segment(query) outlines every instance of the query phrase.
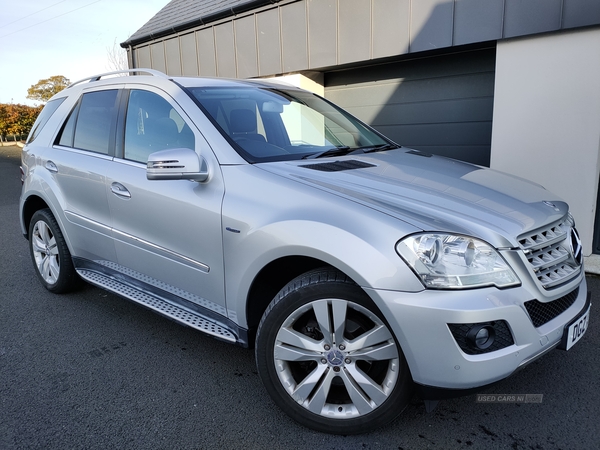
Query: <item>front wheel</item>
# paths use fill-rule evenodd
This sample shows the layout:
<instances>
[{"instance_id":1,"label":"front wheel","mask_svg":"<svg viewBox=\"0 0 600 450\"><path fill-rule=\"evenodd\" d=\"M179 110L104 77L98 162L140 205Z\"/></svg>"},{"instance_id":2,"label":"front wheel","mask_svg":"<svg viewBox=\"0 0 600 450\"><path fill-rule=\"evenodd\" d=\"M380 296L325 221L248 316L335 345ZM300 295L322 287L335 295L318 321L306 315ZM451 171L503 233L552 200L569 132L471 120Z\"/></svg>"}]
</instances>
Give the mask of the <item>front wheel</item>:
<instances>
[{"instance_id":1,"label":"front wheel","mask_svg":"<svg viewBox=\"0 0 600 450\"><path fill-rule=\"evenodd\" d=\"M406 360L389 327L369 297L354 283L338 271L321 268L298 277L283 288L268 307L260 323L257 335L256 356L258 371L270 395L280 408L303 425L318 431L339 434L355 434L365 432L388 423L398 416L408 404L412 391L412 382Z\"/></svg>"},{"instance_id":2,"label":"front wheel","mask_svg":"<svg viewBox=\"0 0 600 450\"><path fill-rule=\"evenodd\" d=\"M79 278L73 266L70 253L56 220L48 208L35 212L31 220L29 230L29 246L36 273L45 288L54 293L63 293L71 290L78 285Z\"/></svg>"}]
</instances>

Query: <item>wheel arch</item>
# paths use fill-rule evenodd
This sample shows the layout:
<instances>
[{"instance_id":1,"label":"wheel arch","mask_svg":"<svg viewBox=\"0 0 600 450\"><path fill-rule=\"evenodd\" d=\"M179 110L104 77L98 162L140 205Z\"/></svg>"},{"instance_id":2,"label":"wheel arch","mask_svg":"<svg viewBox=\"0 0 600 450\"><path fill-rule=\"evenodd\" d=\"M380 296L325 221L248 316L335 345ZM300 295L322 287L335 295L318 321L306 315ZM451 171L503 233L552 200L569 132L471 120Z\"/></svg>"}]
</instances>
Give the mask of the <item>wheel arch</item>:
<instances>
[{"instance_id":1,"label":"wheel arch","mask_svg":"<svg viewBox=\"0 0 600 450\"><path fill-rule=\"evenodd\" d=\"M22 224L22 231L26 239L29 239L29 230L31 223L31 219L36 212L43 209L49 209L55 220L57 221L58 227L62 234L70 253L73 254L72 244L70 238L65 231L65 225L64 220L66 220L63 211L59 209L57 211L52 205L54 204L51 199L47 200L42 197L39 192L32 192L27 198L23 200L23 205L20 212Z\"/></svg>"},{"instance_id":2,"label":"wheel arch","mask_svg":"<svg viewBox=\"0 0 600 450\"><path fill-rule=\"evenodd\" d=\"M31 195L24 201L21 213L21 219L23 226L23 233L27 240L29 237L29 229L31 220L36 211L47 208L51 209L47 203L44 199L37 195ZM52 212L55 217L57 216Z\"/></svg>"},{"instance_id":3,"label":"wheel arch","mask_svg":"<svg viewBox=\"0 0 600 450\"><path fill-rule=\"evenodd\" d=\"M272 261L260 270L253 280L247 296L246 307L246 318L248 326L248 341L250 349L254 347L257 329L264 312L275 296L286 284L298 276L311 270L320 267L329 267L338 270L340 270L323 261L315 258L304 256L286 256Z\"/></svg>"}]
</instances>

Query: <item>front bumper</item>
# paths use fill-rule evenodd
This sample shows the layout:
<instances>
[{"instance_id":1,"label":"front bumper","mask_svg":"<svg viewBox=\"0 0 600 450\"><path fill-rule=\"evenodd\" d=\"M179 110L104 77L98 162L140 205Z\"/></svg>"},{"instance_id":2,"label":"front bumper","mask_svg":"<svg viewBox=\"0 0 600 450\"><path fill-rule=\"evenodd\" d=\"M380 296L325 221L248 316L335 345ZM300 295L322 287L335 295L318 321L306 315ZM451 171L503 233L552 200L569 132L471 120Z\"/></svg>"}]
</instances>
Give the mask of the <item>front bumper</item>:
<instances>
[{"instance_id":1,"label":"front bumper","mask_svg":"<svg viewBox=\"0 0 600 450\"><path fill-rule=\"evenodd\" d=\"M587 284L583 275L578 284L571 285L562 295L573 292L574 302L563 312L536 328L525 306L525 302L533 300L531 292L523 287L502 290L491 288L457 291L442 291L426 290L416 293L375 290L367 290L380 307L394 332L405 354L414 382L431 390L450 390L459 392L491 384L507 377L517 370L560 344L567 325L587 308ZM469 354L460 347L448 324L474 324L496 322L505 321L512 336L510 345L478 354Z\"/></svg>"}]
</instances>

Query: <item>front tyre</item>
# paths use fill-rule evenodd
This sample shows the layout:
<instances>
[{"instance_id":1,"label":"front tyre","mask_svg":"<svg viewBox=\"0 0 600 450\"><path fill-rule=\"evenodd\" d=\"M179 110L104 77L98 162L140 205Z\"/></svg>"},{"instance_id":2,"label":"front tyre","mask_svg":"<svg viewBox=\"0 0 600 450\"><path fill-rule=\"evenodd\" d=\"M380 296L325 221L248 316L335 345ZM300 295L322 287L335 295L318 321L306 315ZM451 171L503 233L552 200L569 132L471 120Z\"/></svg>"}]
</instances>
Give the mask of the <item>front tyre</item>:
<instances>
[{"instance_id":1,"label":"front tyre","mask_svg":"<svg viewBox=\"0 0 600 450\"><path fill-rule=\"evenodd\" d=\"M63 293L71 290L78 285L79 278L73 266L71 256L57 222L49 209L43 209L34 213L29 226L29 246L36 273L45 288L54 293Z\"/></svg>"},{"instance_id":2,"label":"front tyre","mask_svg":"<svg viewBox=\"0 0 600 450\"><path fill-rule=\"evenodd\" d=\"M298 422L317 431L338 434L353 434L362 433L387 424L397 417L407 405L412 391L412 382L406 360L388 325L368 296L354 283L338 271L330 269L319 269L307 273L293 280L281 290L266 310L259 325L256 342L256 358L258 371L267 390L278 406Z\"/></svg>"}]
</instances>

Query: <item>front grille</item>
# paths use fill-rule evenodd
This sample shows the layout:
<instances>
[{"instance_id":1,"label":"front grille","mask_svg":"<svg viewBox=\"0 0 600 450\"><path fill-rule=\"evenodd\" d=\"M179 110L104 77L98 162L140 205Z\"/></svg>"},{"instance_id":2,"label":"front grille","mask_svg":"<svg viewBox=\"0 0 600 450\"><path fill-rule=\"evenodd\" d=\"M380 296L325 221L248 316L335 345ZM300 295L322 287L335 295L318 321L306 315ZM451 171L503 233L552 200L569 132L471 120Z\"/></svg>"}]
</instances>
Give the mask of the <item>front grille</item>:
<instances>
[{"instance_id":1,"label":"front grille","mask_svg":"<svg viewBox=\"0 0 600 450\"><path fill-rule=\"evenodd\" d=\"M466 324L447 324L455 340L463 352L470 355L475 355L488 353L499 350L514 344L513 336L506 321L502 320L495 321L477 324L472 323ZM493 344L487 348L483 349L478 348L467 339L467 335L474 326L479 326L481 325L491 326L494 330L495 336Z\"/></svg>"},{"instance_id":2,"label":"front grille","mask_svg":"<svg viewBox=\"0 0 600 450\"><path fill-rule=\"evenodd\" d=\"M553 301L544 303L537 300L526 301L524 304L534 326L537 328L545 324L564 312L574 303L578 295L579 287L570 293L560 298Z\"/></svg>"},{"instance_id":3,"label":"front grille","mask_svg":"<svg viewBox=\"0 0 600 450\"><path fill-rule=\"evenodd\" d=\"M517 239L539 281L546 290L565 283L579 274L582 266L575 262L570 245L570 236L572 232L573 222L568 216L558 222L523 235Z\"/></svg>"}]
</instances>

